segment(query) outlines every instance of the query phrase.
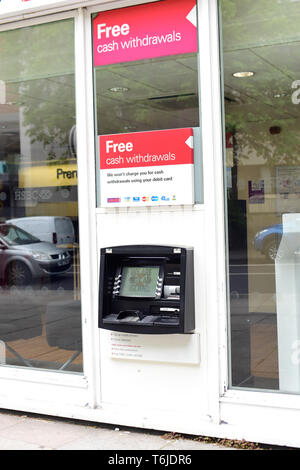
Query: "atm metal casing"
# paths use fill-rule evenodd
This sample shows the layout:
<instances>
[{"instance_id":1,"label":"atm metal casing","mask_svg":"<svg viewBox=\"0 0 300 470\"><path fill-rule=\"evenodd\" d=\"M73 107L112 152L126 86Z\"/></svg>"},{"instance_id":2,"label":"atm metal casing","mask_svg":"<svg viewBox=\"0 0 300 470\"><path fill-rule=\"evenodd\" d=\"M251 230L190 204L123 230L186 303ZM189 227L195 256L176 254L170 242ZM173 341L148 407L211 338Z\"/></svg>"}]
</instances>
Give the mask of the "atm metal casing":
<instances>
[{"instance_id":1,"label":"atm metal casing","mask_svg":"<svg viewBox=\"0 0 300 470\"><path fill-rule=\"evenodd\" d=\"M116 331L140 334L170 334L189 333L193 331L195 327L194 289L194 271L193 248L174 246L140 245L121 246L106 247L101 249L99 291L99 328ZM159 268L159 274L155 294L151 297L129 297L120 295L120 286L122 282L122 269L130 267L152 267ZM177 293L167 296L164 292L177 291ZM178 286L180 292L178 296Z\"/></svg>"}]
</instances>

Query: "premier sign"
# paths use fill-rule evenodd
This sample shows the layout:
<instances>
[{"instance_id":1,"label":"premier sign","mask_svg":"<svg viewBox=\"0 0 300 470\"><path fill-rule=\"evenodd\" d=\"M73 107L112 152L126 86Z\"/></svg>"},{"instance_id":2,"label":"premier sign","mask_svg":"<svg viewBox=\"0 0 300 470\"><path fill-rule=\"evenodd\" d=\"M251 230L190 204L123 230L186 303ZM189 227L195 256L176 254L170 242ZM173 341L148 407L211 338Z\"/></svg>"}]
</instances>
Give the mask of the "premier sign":
<instances>
[{"instance_id":1,"label":"premier sign","mask_svg":"<svg viewBox=\"0 0 300 470\"><path fill-rule=\"evenodd\" d=\"M196 14L196 0L162 0L161 2L153 3L113 10L99 13L93 22L94 66L98 66L139 60L178 54L198 52Z\"/></svg>"}]
</instances>

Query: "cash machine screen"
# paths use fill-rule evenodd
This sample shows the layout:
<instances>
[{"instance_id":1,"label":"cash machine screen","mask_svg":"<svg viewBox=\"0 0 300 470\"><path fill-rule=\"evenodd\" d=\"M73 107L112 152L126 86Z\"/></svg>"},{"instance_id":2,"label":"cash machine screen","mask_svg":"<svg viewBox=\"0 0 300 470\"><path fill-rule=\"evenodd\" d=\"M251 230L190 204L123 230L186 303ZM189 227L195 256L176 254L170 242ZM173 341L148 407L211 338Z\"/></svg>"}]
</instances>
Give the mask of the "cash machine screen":
<instances>
[{"instance_id":1,"label":"cash machine screen","mask_svg":"<svg viewBox=\"0 0 300 470\"><path fill-rule=\"evenodd\" d=\"M160 267L158 266L136 267L128 266L124 266L122 270L122 280L120 288L119 297L135 297L154 298L156 295L157 284L158 280Z\"/></svg>"}]
</instances>

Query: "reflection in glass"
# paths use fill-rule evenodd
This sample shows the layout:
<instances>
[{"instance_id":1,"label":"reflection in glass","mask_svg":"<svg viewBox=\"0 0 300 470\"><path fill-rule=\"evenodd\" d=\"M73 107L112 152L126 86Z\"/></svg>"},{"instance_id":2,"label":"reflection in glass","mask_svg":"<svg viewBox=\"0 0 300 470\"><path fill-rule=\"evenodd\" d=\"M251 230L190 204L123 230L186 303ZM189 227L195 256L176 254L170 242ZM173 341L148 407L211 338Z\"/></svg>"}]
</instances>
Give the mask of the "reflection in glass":
<instances>
[{"instance_id":1,"label":"reflection in glass","mask_svg":"<svg viewBox=\"0 0 300 470\"><path fill-rule=\"evenodd\" d=\"M297 341L300 337L300 330L294 320L285 325L286 331L282 334L282 315L289 317L295 304L295 294L287 284L282 288L282 268L292 264L284 243L284 220L290 213L300 217L300 165L299 152L300 144L299 121L300 117L299 98L300 70L298 57L300 45L299 21L300 7L298 2L270 2L266 0L221 0L224 101L224 114L226 133L225 155L227 200L229 296L230 304L231 386L286 391L294 393L300 393L300 381L295 380L299 373L299 364L293 364L297 349ZM253 75L237 76L236 72L252 71ZM288 369L290 374L288 381L283 380ZM292 328L296 335L293 339L289 335ZM282 295L287 300L284 308L282 302ZM290 279L289 286L293 285L295 279ZM300 229L295 237L300 240ZM294 265L293 272L296 277L297 270ZM286 335L286 342L281 340Z\"/></svg>"},{"instance_id":2,"label":"reflection in glass","mask_svg":"<svg viewBox=\"0 0 300 470\"><path fill-rule=\"evenodd\" d=\"M193 54L180 55L105 66L95 67L95 85L97 105L97 116L98 134L110 134L185 127L199 127L198 96L197 56Z\"/></svg>"},{"instance_id":3,"label":"reflection in glass","mask_svg":"<svg viewBox=\"0 0 300 470\"><path fill-rule=\"evenodd\" d=\"M76 372L82 372L81 318L78 220L74 65L74 30L73 19L19 29L0 33L0 243L0 364Z\"/></svg>"}]
</instances>

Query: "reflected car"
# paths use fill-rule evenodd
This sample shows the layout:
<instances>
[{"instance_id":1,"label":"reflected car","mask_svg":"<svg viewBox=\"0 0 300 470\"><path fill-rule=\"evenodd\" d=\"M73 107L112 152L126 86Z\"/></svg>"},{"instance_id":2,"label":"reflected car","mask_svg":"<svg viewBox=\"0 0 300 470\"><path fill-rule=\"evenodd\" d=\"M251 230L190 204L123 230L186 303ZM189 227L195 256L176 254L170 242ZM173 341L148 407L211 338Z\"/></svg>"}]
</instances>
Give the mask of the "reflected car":
<instances>
[{"instance_id":1,"label":"reflected car","mask_svg":"<svg viewBox=\"0 0 300 470\"><path fill-rule=\"evenodd\" d=\"M257 233L254 238L254 248L262 253L269 261L274 262L276 257L282 236L283 231L282 224L275 224L262 230Z\"/></svg>"},{"instance_id":2,"label":"reflected car","mask_svg":"<svg viewBox=\"0 0 300 470\"><path fill-rule=\"evenodd\" d=\"M0 279L9 285L16 285L20 286L27 285L34 279L45 277L47 275L54 275L65 272L70 268L72 259L68 251L57 247L53 244L48 242L43 242L34 236L14 225L4 223L0 223Z\"/></svg>"}]
</instances>

